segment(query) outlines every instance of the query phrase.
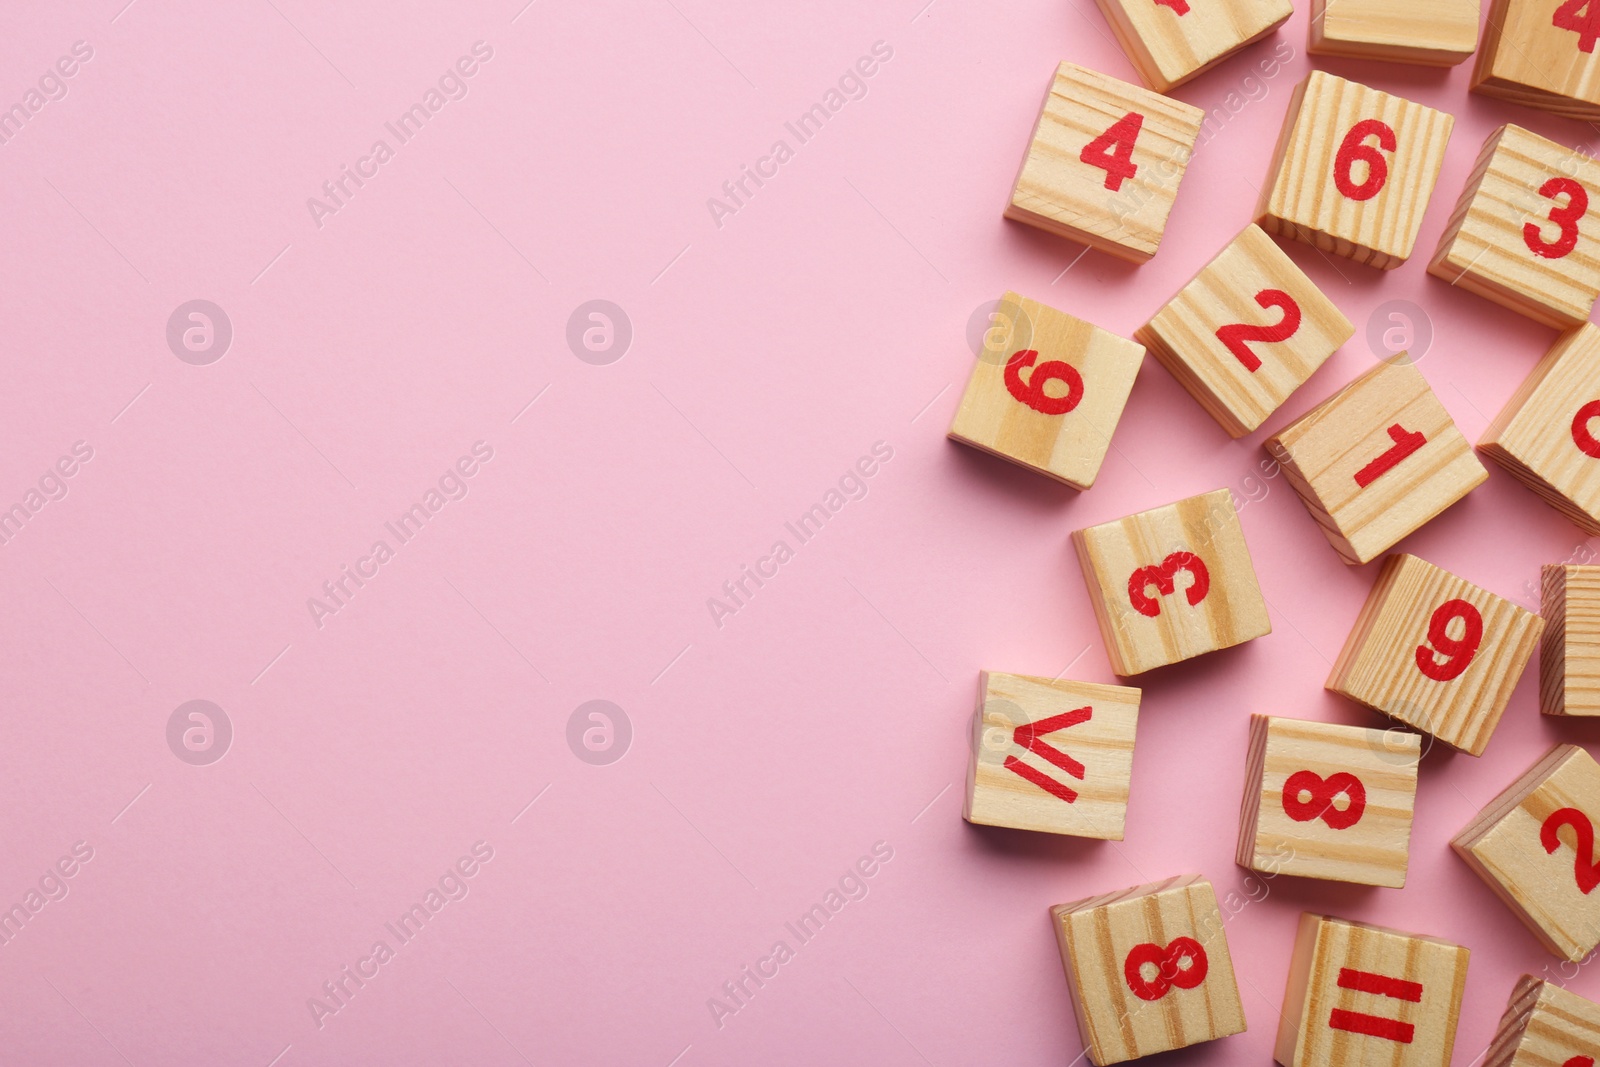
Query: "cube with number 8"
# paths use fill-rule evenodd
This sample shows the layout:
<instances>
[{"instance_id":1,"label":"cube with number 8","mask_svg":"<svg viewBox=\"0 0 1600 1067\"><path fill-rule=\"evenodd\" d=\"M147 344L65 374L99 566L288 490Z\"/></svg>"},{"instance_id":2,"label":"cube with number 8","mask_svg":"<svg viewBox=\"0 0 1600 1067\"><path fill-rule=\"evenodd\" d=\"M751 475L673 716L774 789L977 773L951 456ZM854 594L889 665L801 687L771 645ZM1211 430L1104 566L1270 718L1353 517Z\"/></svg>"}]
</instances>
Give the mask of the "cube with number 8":
<instances>
[{"instance_id":1,"label":"cube with number 8","mask_svg":"<svg viewBox=\"0 0 1600 1067\"><path fill-rule=\"evenodd\" d=\"M1420 224L1438 177L1453 124L1452 115L1319 71L1314 71L1294 90L1257 209L1257 221L1267 232L1310 243L1315 247L1384 269L1396 268L1410 256Z\"/></svg>"},{"instance_id":2,"label":"cube with number 8","mask_svg":"<svg viewBox=\"0 0 1600 1067\"><path fill-rule=\"evenodd\" d=\"M1062 63L1053 77L1004 215L1134 262L1143 262L1155 255L1205 114L1201 109L1072 63Z\"/></svg>"},{"instance_id":3,"label":"cube with number 8","mask_svg":"<svg viewBox=\"0 0 1600 1067\"><path fill-rule=\"evenodd\" d=\"M1600 245L1595 238L1600 219L1586 221L1591 195L1600 194L1600 166L1590 157L1508 123L1489 136L1428 268L1430 274L1557 329L1586 323L1600 292Z\"/></svg>"},{"instance_id":4,"label":"cube with number 8","mask_svg":"<svg viewBox=\"0 0 1600 1067\"><path fill-rule=\"evenodd\" d=\"M1386 560L1326 682L1326 688L1394 718L1474 756L1482 755L1540 638L1544 624L1537 615L1417 557L1398 553Z\"/></svg>"},{"instance_id":5,"label":"cube with number 8","mask_svg":"<svg viewBox=\"0 0 1600 1067\"><path fill-rule=\"evenodd\" d=\"M1575 962L1583 960L1600 942L1600 863L1595 859L1595 818L1600 816L1600 765L1581 747L1568 744L1555 747L1483 809L1452 841L1452 848L1552 953Z\"/></svg>"},{"instance_id":6,"label":"cube with number 8","mask_svg":"<svg viewBox=\"0 0 1600 1067\"><path fill-rule=\"evenodd\" d=\"M1471 82L1471 91L1586 121L1600 120L1600 54L1595 47L1600 38L1600 4L1594 0L1492 0Z\"/></svg>"}]
</instances>

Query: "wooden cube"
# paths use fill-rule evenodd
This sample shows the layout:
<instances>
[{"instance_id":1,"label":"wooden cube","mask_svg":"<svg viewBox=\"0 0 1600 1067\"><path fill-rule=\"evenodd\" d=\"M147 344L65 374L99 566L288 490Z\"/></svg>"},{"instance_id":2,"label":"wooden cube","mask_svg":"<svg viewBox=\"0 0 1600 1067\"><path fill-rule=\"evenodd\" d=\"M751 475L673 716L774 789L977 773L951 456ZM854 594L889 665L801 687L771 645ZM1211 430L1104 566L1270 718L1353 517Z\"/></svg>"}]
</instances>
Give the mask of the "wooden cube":
<instances>
[{"instance_id":1,"label":"wooden cube","mask_svg":"<svg viewBox=\"0 0 1600 1067\"><path fill-rule=\"evenodd\" d=\"M1369 370L1264 443L1336 551L1350 565L1372 561L1487 479L1487 472L1419 372L1403 352Z\"/></svg>"},{"instance_id":2,"label":"wooden cube","mask_svg":"<svg viewBox=\"0 0 1600 1067\"><path fill-rule=\"evenodd\" d=\"M1586 324L1559 337L1485 431L1478 448L1587 533L1600 535L1600 328Z\"/></svg>"},{"instance_id":3,"label":"wooden cube","mask_svg":"<svg viewBox=\"0 0 1600 1067\"><path fill-rule=\"evenodd\" d=\"M989 331L947 435L952 439L983 450L1082 490L1094 484L1144 356L1142 345L1009 291L1001 305L1010 312L1011 329L1003 336Z\"/></svg>"},{"instance_id":4,"label":"wooden cube","mask_svg":"<svg viewBox=\"0 0 1600 1067\"><path fill-rule=\"evenodd\" d=\"M1600 815L1600 766L1581 746L1558 745L1484 808L1452 841L1452 847L1551 952L1574 962L1580 961L1600 943L1600 872L1595 855L1594 816Z\"/></svg>"},{"instance_id":5,"label":"wooden cube","mask_svg":"<svg viewBox=\"0 0 1600 1067\"><path fill-rule=\"evenodd\" d=\"M1267 232L1310 243L1315 247L1384 269L1396 268L1410 256L1421 221L1436 183L1453 124L1453 116L1321 71L1313 71L1294 91L1257 210L1257 221Z\"/></svg>"},{"instance_id":6,"label":"wooden cube","mask_svg":"<svg viewBox=\"0 0 1600 1067\"><path fill-rule=\"evenodd\" d=\"M1243 1032L1246 1026L1221 915L1212 885L1201 876L1179 877L1053 907L1051 913L1080 1033L1090 1062L1100 1067Z\"/></svg>"},{"instance_id":7,"label":"wooden cube","mask_svg":"<svg viewBox=\"0 0 1600 1067\"><path fill-rule=\"evenodd\" d=\"M1600 245L1593 230L1600 220L1584 223L1591 196L1600 197L1600 162L1514 125L1504 125L1488 138L1428 268L1429 273L1551 327L1566 328L1586 323L1600 292Z\"/></svg>"},{"instance_id":8,"label":"wooden cube","mask_svg":"<svg viewBox=\"0 0 1600 1067\"><path fill-rule=\"evenodd\" d=\"M1600 36L1600 16L1583 0L1492 0L1471 82L1471 91L1586 121L1600 120L1600 54L1594 47Z\"/></svg>"},{"instance_id":9,"label":"wooden cube","mask_svg":"<svg viewBox=\"0 0 1600 1067\"><path fill-rule=\"evenodd\" d=\"M1205 71L1247 45L1267 35L1284 22L1293 11L1289 0L1210 0L1205 4L1193 4L1186 0L1099 0L1099 5L1124 51L1149 87L1163 93Z\"/></svg>"},{"instance_id":10,"label":"wooden cube","mask_svg":"<svg viewBox=\"0 0 1600 1067\"><path fill-rule=\"evenodd\" d=\"M1385 561L1326 683L1326 688L1392 717L1472 755L1481 756L1542 633L1544 622L1536 615L1415 556L1398 553Z\"/></svg>"},{"instance_id":11,"label":"wooden cube","mask_svg":"<svg viewBox=\"0 0 1600 1067\"><path fill-rule=\"evenodd\" d=\"M1480 17L1480 0L1312 0L1308 50L1311 54L1393 61L1431 66L1454 66L1469 57L1476 48Z\"/></svg>"},{"instance_id":12,"label":"wooden cube","mask_svg":"<svg viewBox=\"0 0 1600 1067\"><path fill-rule=\"evenodd\" d=\"M1205 114L1201 109L1071 63L1061 63L1046 96L1004 215L1134 262L1148 261L1156 252Z\"/></svg>"},{"instance_id":13,"label":"wooden cube","mask_svg":"<svg viewBox=\"0 0 1600 1067\"><path fill-rule=\"evenodd\" d=\"M1555 983L1524 974L1517 983L1482 1067L1593 1067L1600 1054L1600 1005L1568 991Z\"/></svg>"},{"instance_id":14,"label":"wooden cube","mask_svg":"<svg viewBox=\"0 0 1600 1067\"><path fill-rule=\"evenodd\" d=\"M1600 716L1600 566L1568 565L1543 565L1541 618L1545 624L1540 649L1540 704L1543 714L1563 716Z\"/></svg>"},{"instance_id":15,"label":"wooden cube","mask_svg":"<svg viewBox=\"0 0 1600 1067\"><path fill-rule=\"evenodd\" d=\"M1253 431L1338 348L1355 333L1352 324L1263 230L1251 223L1135 335L1235 439Z\"/></svg>"},{"instance_id":16,"label":"wooden cube","mask_svg":"<svg viewBox=\"0 0 1600 1067\"><path fill-rule=\"evenodd\" d=\"M973 723L972 751L963 816L968 822L1089 838L1122 840L1141 691L1136 688L1068 681L986 671L980 674L978 706Z\"/></svg>"},{"instance_id":17,"label":"wooden cube","mask_svg":"<svg viewBox=\"0 0 1600 1067\"><path fill-rule=\"evenodd\" d=\"M1321 1067L1332 1064L1382 1064L1386 1067L1449 1067L1456 1033L1470 950L1438 939L1307 912L1302 914L1296 937L1274 1053L1275 1060L1284 1067Z\"/></svg>"},{"instance_id":18,"label":"wooden cube","mask_svg":"<svg viewBox=\"0 0 1600 1067\"><path fill-rule=\"evenodd\" d=\"M1253 715L1236 859L1241 866L1271 875L1285 874L1388 887L1402 887L1405 883L1422 736L1409 731L1373 729L1258 715Z\"/></svg>"}]
</instances>

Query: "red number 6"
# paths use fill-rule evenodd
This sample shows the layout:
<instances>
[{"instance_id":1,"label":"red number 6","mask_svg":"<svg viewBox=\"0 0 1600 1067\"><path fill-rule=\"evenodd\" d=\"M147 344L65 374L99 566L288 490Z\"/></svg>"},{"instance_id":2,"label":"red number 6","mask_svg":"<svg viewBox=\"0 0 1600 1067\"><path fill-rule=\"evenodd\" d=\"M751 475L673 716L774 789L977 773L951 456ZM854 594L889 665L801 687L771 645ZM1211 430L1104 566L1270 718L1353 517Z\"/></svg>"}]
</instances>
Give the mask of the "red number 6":
<instances>
[{"instance_id":1,"label":"red number 6","mask_svg":"<svg viewBox=\"0 0 1600 1067\"><path fill-rule=\"evenodd\" d=\"M1080 373L1068 363L1053 360L1034 366L1039 354L1036 350L1023 350L1014 354L1006 365L1004 377L1008 390L1014 398L1041 413L1052 415L1065 414L1075 409L1083 397L1084 384ZM1066 383L1067 393L1062 396L1051 396L1044 389L1049 380L1058 380ZM1027 368L1035 368L1026 383L1022 380L1021 371Z\"/></svg>"},{"instance_id":2,"label":"red number 6","mask_svg":"<svg viewBox=\"0 0 1600 1067\"><path fill-rule=\"evenodd\" d=\"M1348 131L1337 152L1334 164L1334 180L1339 192L1351 200L1366 201L1377 195L1385 186L1388 175L1388 164L1378 148L1394 153L1397 147L1396 134L1389 125L1378 119L1365 119L1358 122ZM1368 168L1366 179L1359 184L1353 182L1351 172L1353 164L1358 160L1365 162ZM1375 135L1379 138L1377 147L1363 143L1366 138Z\"/></svg>"},{"instance_id":3,"label":"red number 6","mask_svg":"<svg viewBox=\"0 0 1600 1067\"><path fill-rule=\"evenodd\" d=\"M1147 594L1147 586L1154 584L1160 595L1171 595L1175 590L1175 576L1178 571L1187 571L1193 579L1185 594L1190 606L1196 605L1204 599L1209 589L1209 573L1203 561L1195 554L1185 551L1170 553L1160 564L1143 567L1134 571L1129 580L1128 591L1131 604L1140 614L1153 618L1159 616L1161 611L1160 602Z\"/></svg>"},{"instance_id":4,"label":"red number 6","mask_svg":"<svg viewBox=\"0 0 1600 1067\"><path fill-rule=\"evenodd\" d=\"M1438 681L1450 681L1459 676L1471 662L1481 642L1483 634L1482 614L1471 604L1459 598L1443 603L1431 616L1428 628L1428 643L1417 647L1415 657L1418 668L1425 676ZM1458 639L1448 635L1448 623L1458 618L1463 622L1463 635ZM1436 659L1437 654L1445 657L1442 663Z\"/></svg>"}]
</instances>

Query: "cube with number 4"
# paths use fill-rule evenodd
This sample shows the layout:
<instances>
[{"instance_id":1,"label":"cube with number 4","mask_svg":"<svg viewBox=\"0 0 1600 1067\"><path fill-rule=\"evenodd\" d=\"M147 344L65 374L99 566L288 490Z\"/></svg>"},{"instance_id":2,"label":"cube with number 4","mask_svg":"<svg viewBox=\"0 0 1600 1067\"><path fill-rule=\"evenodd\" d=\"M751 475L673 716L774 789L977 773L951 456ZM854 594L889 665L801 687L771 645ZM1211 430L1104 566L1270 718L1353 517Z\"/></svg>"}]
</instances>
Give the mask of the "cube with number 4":
<instances>
[{"instance_id":1,"label":"cube with number 4","mask_svg":"<svg viewBox=\"0 0 1600 1067\"><path fill-rule=\"evenodd\" d=\"M1131 675L1248 641L1271 632L1271 625L1229 489L1220 489L1108 523L1075 531L1072 538L1113 670L1120 675Z\"/></svg>"},{"instance_id":2,"label":"cube with number 4","mask_svg":"<svg viewBox=\"0 0 1600 1067\"><path fill-rule=\"evenodd\" d=\"M1289 0L1211 0L1192 4L1187 0L1097 0L1128 57L1149 87L1164 93L1217 64L1240 49L1270 33L1293 13Z\"/></svg>"},{"instance_id":3,"label":"cube with number 4","mask_svg":"<svg viewBox=\"0 0 1600 1067\"><path fill-rule=\"evenodd\" d=\"M1187 875L1053 907L1050 911L1080 1032L1089 1061L1100 1067L1243 1032L1246 1024L1215 890L1204 877Z\"/></svg>"},{"instance_id":4,"label":"cube with number 4","mask_svg":"<svg viewBox=\"0 0 1600 1067\"><path fill-rule=\"evenodd\" d=\"M1234 438L1252 432L1340 346L1355 333L1351 323L1264 231L1251 223L1135 335Z\"/></svg>"},{"instance_id":5,"label":"cube with number 4","mask_svg":"<svg viewBox=\"0 0 1600 1067\"><path fill-rule=\"evenodd\" d=\"M1408 724L1476 757L1482 755L1540 638L1544 624L1538 616L1417 557L1398 553L1386 560L1327 681L1326 688Z\"/></svg>"},{"instance_id":6,"label":"cube with number 4","mask_svg":"<svg viewBox=\"0 0 1600 1067\"><path fill-rule=\"evenodd\" d=\"M1082 490L1091 487L1098 474L1144 356L1143 346L1010 291L1003 297L997 316L1004 324L988 331L947 436Z\"/></svg>"},{"instance_id":7,"label":"cube with number 4","mask_svg":"<svg viewBox=\"0 0 1600 1067\"><path fill-rule=\"evenodd\" d=\"M1595 241L1598 219L1585 224L1591 193L1600 193L1600 162L1514 125L1504 125L1488 138L1429 266L1429 273L1552 327L1565 328L1586 323L1600 292L1600 244Z\"/></svg>"},{"instance_id":8,"label":"cube with number 4","mask_svg":"<svg viewBox=\"0 0 1600 1067\"><path fill-rule=\"evenodd\" d=\"M1134 262L1143 262L1155 255L1205 114L1201 109L1071 63L1061 63L1046 96L1004 215Z\"/></svg>"},{"instance_id":9,"label":"cube with number 4","mask_svg":"<svg viewBox=\"0 0 1600 1067\"><path fill-rule=\"evenodd\" d=\"M1420 224L1438 177L1453 124L1452 115L1319 71L1313 71L1294 91L1257 210L1257 222L1269 233L1312 243L1315 247L1384 269L1396 268L1410 256Z\"/></svg>"},{"instance_id":10,"label":"cube with number 4","mask_svg":"<svg viewBox=\"0 0 1600 1067\"><path fill-rule=\"evenodd\" d=\"M1362 564L1374 559L1466 495L1488 477L1486 471L1421 374L1403 352L1368 371L1264 443L1335 550L1349 564Z\"/></svg>"},{"instance_id":11,"label":"cube with number 4","mask_svg":"<svg viewBox=\"0 0 1600 1067\"><path fill-rule=\"evenodd\" d=\"M1471 91L1586 121L1600 120L1600 52L1595 49L1600 37L1600 5L1591 0L1492 0L1471 82Z\"/></svg>"},{"instance_id":12,"label":"cube with number 4","mask_svg":"<svg viewBox=\"0 0 1600 1067\"><path fill-rule=\"evenodd\" d=\"M1452 841L1452 848L1550 951L1573 962L1582 961L1600 942L1600 866L1595 857L1595 817L1600 815L1600 766L1582 747L1568 744L1555 747L1481 811Z\"/></svg>"}]
</instances>

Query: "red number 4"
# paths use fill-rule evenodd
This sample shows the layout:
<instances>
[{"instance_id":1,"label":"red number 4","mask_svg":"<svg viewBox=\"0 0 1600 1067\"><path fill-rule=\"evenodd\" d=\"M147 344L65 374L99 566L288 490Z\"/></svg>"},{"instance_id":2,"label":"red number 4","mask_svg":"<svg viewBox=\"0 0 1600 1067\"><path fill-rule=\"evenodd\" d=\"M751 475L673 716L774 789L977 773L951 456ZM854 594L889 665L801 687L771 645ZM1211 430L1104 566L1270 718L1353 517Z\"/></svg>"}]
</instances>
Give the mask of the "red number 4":
<instances>
[{"instance_id":1,"label":"red number 4","mask_svg":"<svg viewBox=\"0 0 1600 1067\"><path fill-rule=\"evenodd\" d=\"M1552 15L1552 26L1579 33L1578 47L1581 52L1592 53L1596 42L1600 37L1600 3L1595 3L1591 0L1566 0Z\"/></svg>"},{"instance_id":2,"label":"red number 4","mask_svg":"<svg viewBox=\"0 0 1600 1067\"><path fill-rule=\"evenodd\" d=\"M1135 177L1138 167L1132 161L1133 148L1142 128L1144 116L1136 112L1129 112L1083 148L1079 158L1082 163L1105 170L1104 188L1119 192L1124 179Z\"/></svg>"}]
</instances>

